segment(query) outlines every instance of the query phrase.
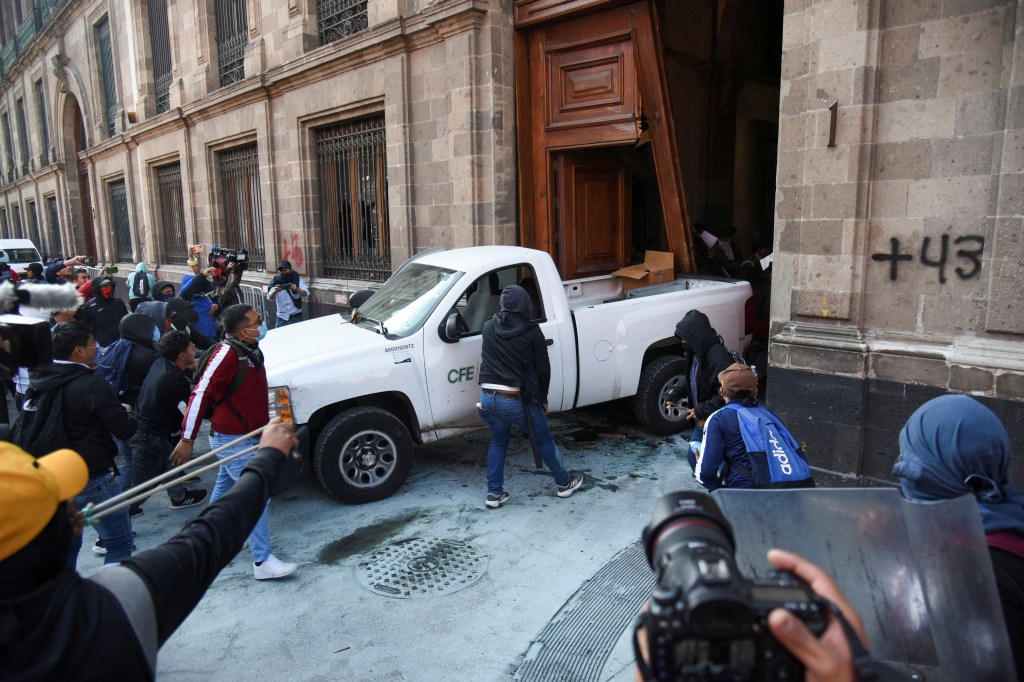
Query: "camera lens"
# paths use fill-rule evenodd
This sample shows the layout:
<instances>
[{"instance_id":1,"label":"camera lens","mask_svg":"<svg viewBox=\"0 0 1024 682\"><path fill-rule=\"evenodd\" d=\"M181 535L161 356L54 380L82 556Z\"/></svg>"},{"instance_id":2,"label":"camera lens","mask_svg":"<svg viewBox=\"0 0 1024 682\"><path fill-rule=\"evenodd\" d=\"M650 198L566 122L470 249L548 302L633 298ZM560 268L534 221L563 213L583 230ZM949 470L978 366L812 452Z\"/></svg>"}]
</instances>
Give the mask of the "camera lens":
<instances>
[{"instance_id":1,"label":"camera lens","mask_svg":"<svg viewBox=\"0 0 1024 682\"><path fill-rule=\"evenodd\" d=\"M695 542L707 543L721 547L730 557L735 551L735 543L731 526L713 499L704 493L679 491L662 496L656 503L650 524L644 530L642 536L648 561L655 571L659 571L664 562L666 555L679 546Z\"/></svg>"}]
</instances>

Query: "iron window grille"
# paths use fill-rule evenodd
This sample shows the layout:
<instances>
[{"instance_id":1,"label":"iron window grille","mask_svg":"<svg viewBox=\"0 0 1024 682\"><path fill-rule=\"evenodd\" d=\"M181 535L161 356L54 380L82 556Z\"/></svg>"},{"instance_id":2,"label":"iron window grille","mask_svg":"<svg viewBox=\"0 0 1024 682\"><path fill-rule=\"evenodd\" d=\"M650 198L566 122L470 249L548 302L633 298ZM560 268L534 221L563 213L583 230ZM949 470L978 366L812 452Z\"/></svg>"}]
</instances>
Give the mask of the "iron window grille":
<instances>
[{"instance_id":1,"label":"iron window grille","mask_svg":"<svg viewBox=\"0 0 1024 682\"><path fill-rule=\"evenodd\" d=\"M172 79L172 68L166 0L149 0L148 7L148 15L153 64L152 68L155 90L156 105L155 110L157 114L169 111L169 92Z\"/></svg>"},{"instance_id":2,"label":"iron window grille","mask_svg":"<svg viewBox=\"0 0 1024 682\"><path fill-rule=\"evenodd\" d=\"M46 114L46 109L43 82L44 81L40 80L35 83L37 102L37 106L42 143L41 164L45 166L49 164L49 155L50 139Z\"/></svg>"},{"instance_id":3,"label":"iron window grille","mask_svg":"<svg viewBox=\"0 0 1024 682\"><path fill-rule=\"evenodd\" d=\"M124 180L120 179L109 183L110 214L113 227L115 246L115 254L117 262L129 262L133 260L130 223L128 210L126 184Z\"/></svg>"},{"instance_id":4,"label":"iron window grille","mask_svg":"<svg viewBox=\"0 0 1024 682\"><path fill-rule=\"evenodd\" d=\"M7 212L5 208L0 208L0 232L3 238L11 238L11 235L9 231L9 227L8 223Z\"/></svg>"},{"instance_id":5,"label":"iron window grille","mask_svg":"<svg viewBox=\"0 0 1024 682\"><path fill-rule=\"evenodd\" d=\"M15 104L15 112L19 138L20 166L20 175L27 175L30 169L30 157L26 115L23 98L18 98Z\"/></svg>"},{"instance_id":6,"label":"iron window grille","mask_svg":"<svg viewBox=\"0 0 1024 682\"><path fill-rule=\"evenodd\" d=\"M45 245L42 238L35 202L26 202L26 211L28 215L29 225L29 237L40 251L45 252Z\"/></svg>"},{"instance_id":7,"label":"iron window grille","mask_svg":"<svg viewBox=\"0 0 1024 682\"><path fill-rule=\"evenodd\" d=\"M368 28L367 0L317 0L317 6L319 39L321 46L342 40Z\"/></svg>"},{"instance_id":8,"label":"iron window grille","mask_svg":"<svg viewBox=\"0 0 1024 682\"><path fill-rule=\"evenodd\" d=\"M104 17L102 21L95 26L96 41L99 51L101 74L101 87L104 99L104 111L107 136L112 137L116 132L117 99L111 45L109 17Z\"/></svg>"},{"instance_id":9,"label":"iron window grille","mask_svg":"<svg viewBox=\"0 0 1024 682\"><path fill-rule=\"evenodd\" d=\"M319 204L323 249L323 274L332 277L344 277L383 282L391 273L388 215L384 120L382 115L316 130L316 149L318 173Z\"/></svg>"},{"instance_id":10,"label":"iron window grille","mask_svg":"<svg viewBox=\"0 0 1024 682\"><path fill-rule=\"evenodd\" d=\"M184 212L180 163L177 162L155 168L158 191L158 199L160 215L161 262L169 264L186 264L187 258Z\"/></svg>"},{"instance_id":11,"label":"iron window grille","mask_svg":"<svg viewBox=\"0 0 1024 682\"><path fill-rule=\"evenodd\" d=\"M13 141L12 134L8 112L4 111L1 118L2 122L4 139L5 177L7 182L14 182L15 162L13 155Z\"/></svg>"},{"instance_id":12,"label":"iron window grille","mask_svg":"<svg viewBox=\"0 0 1024 682\"><path fill-rule=\"evenodd\" d=\"M220 82L221 88L244 79L244 63L245 49L248 43L248 27L245 0L216 0L217 45Z\"/></svg>"},{"instance_id":13,"label":"iron window grille","mask_svg":"<svg viewBox=\"0 0 1024 682\"><path fill-rule=\"evenodd\" d=\"M15 238L25 238L21 214L20 205L14 204L12 207L12 216L13 220L12 231L12 236Z\"/></svg>"},{"instance_id":14,"label":"iron window grille","mask_svg":"<svg viewBox=\"0 0 1024 682\"><path fill-rule=\"evenodd\" d=\"M223 247L234 249L245 249L248 253L250 267L254 269L266 269L266 257L262 214L257 145L251 144L217 153L220 174L226 242Z\"/></svg>"},{"instance_id":15,"label":"iron window grille","mask_svg":"<svg viewBox=\"0 0 1024 682\"><path fill-rule=\"evenodd\" d=\"M47 206L47 212L49 216L49 242L48 249L49 255L64 254L60 232L60 225L57 201L55 196L51 196L46 198Z\"/></svg>"}]
</instances>

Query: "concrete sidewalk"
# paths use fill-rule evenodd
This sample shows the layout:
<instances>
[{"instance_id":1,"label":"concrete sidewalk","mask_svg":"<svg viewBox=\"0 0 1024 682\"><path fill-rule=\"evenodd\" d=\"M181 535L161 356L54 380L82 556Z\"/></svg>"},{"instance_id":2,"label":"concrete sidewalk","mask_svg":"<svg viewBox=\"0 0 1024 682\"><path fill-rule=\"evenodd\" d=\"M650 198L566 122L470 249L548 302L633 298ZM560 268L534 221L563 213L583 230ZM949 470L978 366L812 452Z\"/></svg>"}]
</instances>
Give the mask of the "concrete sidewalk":
<instances>
[{"instance_id":1,"label":"concrete sidewalk","mask_svg":"<svg viewBox=\"0 0 1024 682\"><path fill-rule=\"evenodd\" d=\"M392 498L363 506L341 505L326 496L311 473L271 505L271 535L276 556L301 564L295 576L280 581L254 581L249 550L243 550L213 584L202 602L160 652L160 680L512 680L539 647L534 640L574 594L615 557L636 544L659 495L682 488L697 489L686 463L683 437L653 437L637 426L626 400L613 404L552 417L552 429L569 468L585 473L584 488L568 499L557 498L550 473L536 470L525 438L514 439L506 467L506 489L512 494L509 504L498 510L485 509L487 430L421 447L408 482ZM391 597L371 588L381 561L378 550L394 552L431 543L458 556L442 567L469 584L461 589L423 587L424 596ZM164 499L153 498L135 524L140 550L165 540L196 511L170 511ZM624 636L611 651L578 652L596 661L601 680L632 680L632 652ZM83 550L78 569L87 575L100 567L100 559ZM441 585L435 566L421 565L426 584ZM212 488L213 474L204 475L204 487ZM593 630L601 630L603 617L594 617ZM566 671L556 679L581 679ZM413 562L386 563L385 570ZM87 529L86 547L91 545L93 531Z\"/></svg>"}]
</instances>

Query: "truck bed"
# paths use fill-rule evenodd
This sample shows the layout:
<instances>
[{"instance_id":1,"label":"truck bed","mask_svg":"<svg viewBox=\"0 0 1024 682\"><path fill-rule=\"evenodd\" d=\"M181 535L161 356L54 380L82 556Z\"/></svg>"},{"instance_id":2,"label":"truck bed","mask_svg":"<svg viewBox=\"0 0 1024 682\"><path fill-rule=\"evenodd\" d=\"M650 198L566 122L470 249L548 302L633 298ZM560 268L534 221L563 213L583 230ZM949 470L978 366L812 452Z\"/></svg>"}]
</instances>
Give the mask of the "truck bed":
<instances>
[{"instance_id":1,"label":"truck bed","mask_svg":"<svg viewBox=\"0 0 1024 682\"><path fill-rule=\"evenodd\" d=\"M693 276L678 278L670 282L641 287L626 291L623 287L621 278L609 275L565 281L563 286L570 309L574 312L581 309L630 299L643 298L668 293L717 287L733 281L721 278Z\"/></svg>"}]
</instances>

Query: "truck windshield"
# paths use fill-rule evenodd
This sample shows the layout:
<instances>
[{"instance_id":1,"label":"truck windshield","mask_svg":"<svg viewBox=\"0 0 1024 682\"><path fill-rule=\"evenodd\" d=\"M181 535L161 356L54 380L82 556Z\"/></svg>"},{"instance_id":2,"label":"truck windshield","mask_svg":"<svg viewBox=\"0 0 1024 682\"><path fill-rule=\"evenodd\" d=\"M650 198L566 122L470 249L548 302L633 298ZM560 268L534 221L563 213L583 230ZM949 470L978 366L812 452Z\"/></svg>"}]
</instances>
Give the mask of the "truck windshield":
<instances>
[{"instance_id":1,"label":"truck windshield","mask_svg":"<svg viewBox=\"0 0 1024 682\"><path fill-rule=\"evenodd\" d=\"M9 248L0 250L0 262L10 262L14 263L27 262L39 262L41 259L35 249L31 248Z\"/></svg>"},{"instance_id":2,"label":"truck windshield","mask_svg":"<svg viewBox=\"0 0 1024 682\"><path fill-rule=\"evenodd\" d=\"M391 338L402 338L418 330L440 301L464 273L428 265L412 263L390 279L359 308L359 325L377 330Z\"/></svg>"}]
</instances>

